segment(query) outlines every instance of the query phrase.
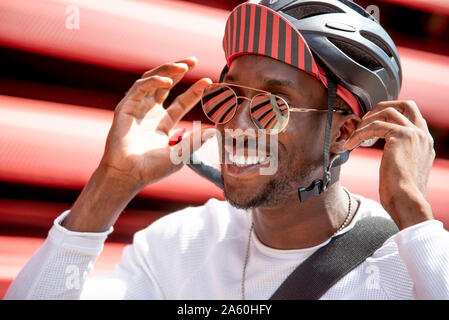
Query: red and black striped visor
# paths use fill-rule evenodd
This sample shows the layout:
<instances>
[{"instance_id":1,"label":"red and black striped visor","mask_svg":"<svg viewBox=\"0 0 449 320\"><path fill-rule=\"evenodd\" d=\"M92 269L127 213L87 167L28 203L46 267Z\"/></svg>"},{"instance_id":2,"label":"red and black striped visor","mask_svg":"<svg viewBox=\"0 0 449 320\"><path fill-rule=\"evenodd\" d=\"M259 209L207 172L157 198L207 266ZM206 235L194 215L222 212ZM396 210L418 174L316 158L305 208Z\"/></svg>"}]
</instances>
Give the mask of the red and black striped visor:
<instances>
[{"instance_id":1,"label":"red and black striped visor","mask_svg":"<svg viewBox=\"0 0 449 320\"><path fill-rule=\"evenodd\" d=\"M314 76L319 80L327 87L326 75L323 69L318 66L314 59L310 49L306 42L298 30L286 19L276 12L262 5L251 3L245 3L238 6L233 10L228 18L226 25L225 34L223 40L223 45L228 67L229 67L234 59L241 55L248 54L254 54L267 56L276 59L293 66ZM338 85L337 94L349 105L356 114L361 115L361 110L357 100L348 90Z\"/></svg>"}]
</instances>

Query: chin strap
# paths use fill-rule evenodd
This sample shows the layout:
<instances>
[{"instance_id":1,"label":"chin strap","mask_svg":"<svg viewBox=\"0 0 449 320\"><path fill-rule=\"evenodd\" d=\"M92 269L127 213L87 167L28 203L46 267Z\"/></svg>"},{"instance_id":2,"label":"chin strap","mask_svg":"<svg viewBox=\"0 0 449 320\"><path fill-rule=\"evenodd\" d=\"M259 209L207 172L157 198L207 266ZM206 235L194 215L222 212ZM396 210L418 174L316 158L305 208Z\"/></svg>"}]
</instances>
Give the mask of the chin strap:
<instances>
[{"instance_id":1,"label":"chin strap","mask_svg":"<svg viewBox=\"0 0 449 320\"><path fill-rule=\"evenodd\" d=\"M224 189L221 171L216 168L205 163L195 154L197 153L193 153L190 157L190 161L187 164L191 169L201 176L205 178L213 183L218 187L221 189Z\"/></svg>"},{"instance_id":2,"label":"chin strap","mask_svg":"<svg viewBox=\"0 0 449 320\"><path fill-rule=\"evenodd\" d=\"M305 202L312 196L317 196L328 190L329 186L339 179L336 177L331 177L330 168L339 166L348 160L349 156L349 150L344 153L335 155L331 159L330 154L330 148L331 132L334 109L334 105L337 94L337 84L331 77L327 77L328 91L328 110L325 130L324 153L323 170L324 174L323 179L317 179L312 182L312 184L307 187L302 187L298 188L298 194L300 202Z\"/></svg>"},{"instance_id":3,"label":"chin strap","mask_svg":"<svg viewBox=\"0 0 449 320\"><path fill-rule=\"evenodd\" d=\"M332 176L330 172L331 168L339 166L347 161L349 157L349 150L341 154L335 155L332 157L326 173L325 172L325 177L328 176L329 180L326 188L324 188L323 179L318 179L314 180L310 186L298 188L298 194L300 202L304 202L308 200L312 196L317 196L328 189L334 182L338 181L339 177L338 173Z\"/></svg>"}]
</instances>

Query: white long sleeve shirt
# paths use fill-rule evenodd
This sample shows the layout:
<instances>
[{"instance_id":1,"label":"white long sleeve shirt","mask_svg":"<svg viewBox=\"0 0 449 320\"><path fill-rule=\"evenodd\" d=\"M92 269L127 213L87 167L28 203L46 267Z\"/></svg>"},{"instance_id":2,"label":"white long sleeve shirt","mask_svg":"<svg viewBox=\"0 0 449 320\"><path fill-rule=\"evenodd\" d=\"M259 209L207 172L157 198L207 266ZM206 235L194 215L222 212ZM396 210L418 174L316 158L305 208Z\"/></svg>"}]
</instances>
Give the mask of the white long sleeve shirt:
<instances>
[{"instance_id":1,"label":"white long sleeve shirt","mask_svg":"<svg viewBox=\"0 0 449 320\"><path fill-rule=\"evenodd\" d=\"M241 299L241 281L251 221L251 213L231 207L227 202L211 199L203 206L187 208L163 217L135 235L132 245L125 247L122 258L112 274L95 278L87 277L102 249L105 240L112 229L102 233L82 233L69 231L59 224L69 212L64 213L56 219L45 242L33 256L11 285L4 299L224 299ZM323 295L321 299L449 299L449 234L440 221L432 220L405 229L390 238L371 257L347 274ZM261 243L253 232L249 253L245 284L246 299L268 299L292 271L318 249L328 243L330 239L314 247L295 250L281 250L270 248ZM377 202L358 196L360 206L353 220L341 233L349 231L359 219L370 216L390 217Z\"/></svg>"}]
</instances>

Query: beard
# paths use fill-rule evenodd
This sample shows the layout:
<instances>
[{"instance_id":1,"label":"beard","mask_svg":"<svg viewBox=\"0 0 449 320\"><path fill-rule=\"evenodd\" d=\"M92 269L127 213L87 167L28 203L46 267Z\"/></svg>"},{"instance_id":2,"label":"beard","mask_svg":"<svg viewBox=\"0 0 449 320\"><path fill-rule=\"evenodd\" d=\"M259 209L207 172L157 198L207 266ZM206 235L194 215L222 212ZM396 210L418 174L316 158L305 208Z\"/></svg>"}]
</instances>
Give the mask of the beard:
<instances>
[{"instance_id":1,"label":"beard","mask_svg":"<svg viewBox=\"0 0 449 320\"><path fill-rule=\"evenodd\" d=\"M256 192L252 192L242 199L242 197L239 198L235 197L233 193L229 193L224 187L224 194L227 201L234 207L241 209L247 209L264 206L274 206L280 203L282 199L278 194L287 191L286 184L282 182L277 179L271 179L260 191Z\"/></svg>"},{"instance_id":2,"label":"beard","mask_svg":"<svg viewBox=\"0 0 449 320\"><path fill-rule=\"evenodd\" d=\"M290 171L286 170L280 170L280 172L284 172L284 174L278 173L258 188L249 190L243 186L237 190L232 191L227 190L225 180L222 175L222 181L224 188L224 195L227 201L234 207L241 209L247 209L259 207L274 207L291 200L292 193L297 194L298 187L301 186L303 181L307 181L309 175L302 170ZM286 166L288 168L292 167Z\"/></svg>"}]
</instances>

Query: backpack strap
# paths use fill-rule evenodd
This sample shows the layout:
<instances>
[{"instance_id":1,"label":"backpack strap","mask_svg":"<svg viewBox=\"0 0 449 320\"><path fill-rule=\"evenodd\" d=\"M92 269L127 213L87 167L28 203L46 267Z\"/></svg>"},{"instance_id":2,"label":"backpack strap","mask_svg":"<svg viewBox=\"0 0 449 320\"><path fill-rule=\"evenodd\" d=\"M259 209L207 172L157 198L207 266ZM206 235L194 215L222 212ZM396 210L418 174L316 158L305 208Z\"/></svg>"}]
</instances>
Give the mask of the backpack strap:
<instances>
[{"instance_id":1,"label":"backpack strap","mask_svg":"<svg viewBox=\"0 0 449 320\"><path fill-rule=\"evenodd\" d=\"M368 217L358 221L354 227L349 231L341 235L335 237L325 246L320 248L292 272L273 295L269 300L317 300L328 291L331 287L352 270L373 254L390 237L399 231L393 220L381 217Z\"/></svg>"}]
</instances>

